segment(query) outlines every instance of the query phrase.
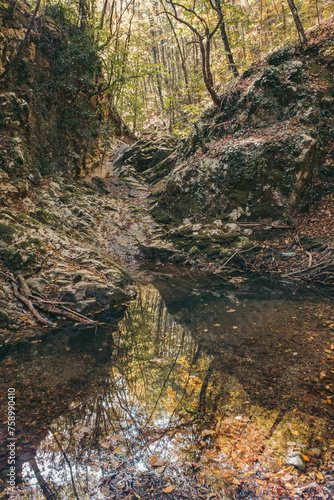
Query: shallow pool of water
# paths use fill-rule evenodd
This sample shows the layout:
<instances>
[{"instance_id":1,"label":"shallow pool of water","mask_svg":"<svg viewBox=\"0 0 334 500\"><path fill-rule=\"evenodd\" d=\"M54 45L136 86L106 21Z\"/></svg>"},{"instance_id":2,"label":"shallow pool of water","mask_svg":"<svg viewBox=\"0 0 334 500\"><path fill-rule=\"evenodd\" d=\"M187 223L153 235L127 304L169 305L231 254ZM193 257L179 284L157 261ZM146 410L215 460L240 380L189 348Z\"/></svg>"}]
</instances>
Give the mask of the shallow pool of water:
<instances>
[{"instance_id":1,"label":"shallow pool of water","mask_svg":"<svg viewBox=\"0 0 334 500\"><path fill-rule=\"evenodd\" d=\"M16 389L15 468L17 498L28 499L54 498L59 499L212 498L312 498L308 485L315 481L326 495L332 491L333 413L334 333L333 300L315 295L306 295L286 287L238 278L228 279L185 272L181 274L174 269L161 269L143 275L136 300L129 304L123 317L116 323L107 313L99 327L86 330L68 328L37 337L7 350L0 365L2 451L0 485L3 490L8 486L8 434L6 414L8 387ZM287 456L293 452L301 454L306 465L305 472L285 464Z\"/></svg>"}]
</instances>

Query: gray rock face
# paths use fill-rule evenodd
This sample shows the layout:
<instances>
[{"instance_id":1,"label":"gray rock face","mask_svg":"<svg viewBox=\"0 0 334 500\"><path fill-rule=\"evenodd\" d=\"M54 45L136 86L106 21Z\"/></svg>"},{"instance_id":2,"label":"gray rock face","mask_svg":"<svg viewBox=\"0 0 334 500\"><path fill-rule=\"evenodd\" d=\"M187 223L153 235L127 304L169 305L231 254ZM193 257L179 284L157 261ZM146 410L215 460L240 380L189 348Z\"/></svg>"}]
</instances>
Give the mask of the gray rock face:
<instances>
[{"instance_id":1,"label":"gray rock face","mask_svg":"<svg viewBox=\"0 0 334 500\"><path fill-rule=\"evenodd\" d=\"M132 146L122 149L118 155L114 159L113 165L116 171L118 171L121 178L132 188L138 188L138 184L139 173L147 182L156 182L171 171L173 165L175 146L171 138L163 139L158 142L147 139L141 139Z\"/></svg>"},{"instance_id":2,"label":"gray rock face","mask_svg":"<svg viewBox=\"0 0 334 500\"><path fill-rule=\"evenodd\" d=\"M300 452L294 452L286 458L286 465L291 466L293 466L299 470L304 471L306 470L306 465L305 461L302 456Z\"/></svg>"},{"instance_id":3,"label":"gray rock face","mask_svg":"<svg viewBox=\"0 0 334 500\"><path fill-rule=\"evenodd\" d=\"M328 144L332 141L334 130L334 102L332 98L332 73L327 75L329 83L322 83L320 62L305 56L297 56L297 52L285 49L272 55L262 65L251 68L231 91L222 97L221 110L213 107L205 111L193 133L179 143L174 168L154 192L157 200L152 213L159 222L179 224L187 217L193 222L214 221L219 215L234 221L263 218L281 218L283 214L293 215L306 205L310 197L310 184L314 174L321 164ZM320 81L324 92L318 93L317 85ZM202 150L203 140L207 150ZM315 82L316 71L319 82Z\"/></svg>"},{"instance_id":4,"label":"gray rock face","mask_svg":"<svg viewBox=\"0 0 334 500\"><path fill-rule=\"evenodd\" d=\"M47 280L43 278L29 278L28 280L27 278L27 283L31 290L35 292L41 293L46 285L47 284Z\"/></svg>"},{"instance_id":5,"label":"gray rock face","mask_svg":"<svg viewBox=\"0 0 334 500\"><path fill-rule=\"evenodd\" d=\"M307 199L307 188L316 164L317 141L309 135L307 128L297 127L292 135L284 123L281 127L267 131L268 135L263 138L259 136L251 136L242 140L231 138L226 145L214 141L203 159L203 153L195 153L189 160L178 162L176 167L167 179L164 190L159 199L158 206L178 221L187 216L193 221L204 220L224 214L232 220L246 219L249 215L264 216L280 216L284 211L291 212Z\"/></svg>"}]
</instances>

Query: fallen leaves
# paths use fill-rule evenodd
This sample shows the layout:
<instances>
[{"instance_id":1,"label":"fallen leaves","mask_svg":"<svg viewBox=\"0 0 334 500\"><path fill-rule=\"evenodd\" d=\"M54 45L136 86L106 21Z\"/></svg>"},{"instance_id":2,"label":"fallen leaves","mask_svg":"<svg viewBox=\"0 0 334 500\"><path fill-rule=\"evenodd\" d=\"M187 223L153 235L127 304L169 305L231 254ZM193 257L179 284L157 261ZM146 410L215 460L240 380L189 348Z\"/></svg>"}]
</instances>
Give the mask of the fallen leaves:
<instances>
[{"instance_id":1,"label":"fallen leaves","mask_svg":"<svg viewBox=\"0 0 334 500\"><path fill-rule=\"evenodd\" d=\"M120 455L126 455L127 452L126 452L125 448L121 445L120 445L116 447L113 452L115 453L113 454Z\"/></svg>"},{"instance_id":2,"label":"fallen leaves","mask_svg":"<svg viewBox=\"0 0 334 500\"><path fill-rule=\"evenodd\" d=\"M206 429L201 432L201 436L203 437L215 434L215 431L214 430L210 430Z\"/></svg>"},{"instance_id":3,"label":"fallen leaves","mask_svg":"<svg viewBox=\"0 0 334 500\"><path fill-rule=\"evenodd\" d=\"M167 494L172 492L175 488L175 486L171 485L169 486L168 486L162 490L163 492Z\"/></svg>"},{"instance_id":4,"label":"fallen leaves","mask_svg":"<svg viewBox=\"0 0 334 500\"><path fill-rule=\"evenodd\" d=\"M165 462L161 460L159 456L152 456L149 463L151 467L158 468L163 467L165 466Z\"/></svg>"}]
</instances>

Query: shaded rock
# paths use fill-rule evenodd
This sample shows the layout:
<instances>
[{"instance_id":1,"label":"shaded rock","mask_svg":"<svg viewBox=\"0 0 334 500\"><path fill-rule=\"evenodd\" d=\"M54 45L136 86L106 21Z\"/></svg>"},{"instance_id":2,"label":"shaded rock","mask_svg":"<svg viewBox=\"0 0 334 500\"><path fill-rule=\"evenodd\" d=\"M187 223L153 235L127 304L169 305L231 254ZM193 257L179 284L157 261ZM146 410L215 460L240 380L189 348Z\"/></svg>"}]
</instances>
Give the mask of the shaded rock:
<instances>
[{"instance_id":1,"label":"shaded rock","mask_svg":"<svg viewBox=\"0 0 334 500\"><path fill-rule=\"evenodd\" d=\"M40 293L42 293L45 286L46 286L47 282L48 281L44 278L35 278L31 277L26 280L28 285L31 290Z\"/></svg>"},{"instance_id":2,"label":"shaded rock","mask_svg":"<svg viewBox=\"0 0 334 500\"><path fill-rule=\"evenodd\" d=\"M83 300L77 303L74 308L77 312L82 313L93 310L96 306L96 301L95 299L92 299L88 300Z\"/></svg>"},{"instance_id":3,"label":"shaded rock","mask_svg":"<svg viewBox=\"0 0 334 500\"><path fill-rule=\"evenodd\" d=\"M0 309L0 328L6 328L8 325L9 319L8 315L6 311L2 309Z\"/></svg>"},{"instance_id":4,"label":"shaded rock","mask_svg":"<svg viewBox=\"0 0 334 500\"><path fill-rule=\"evenodd\" d=\"M75 292L74 291L72 285L68 285L60 290L58 294L59 294L59 298L63 301L68 302L76 302ZM80 294L81 296L84 294ZM78 301L80 300L78 297ZM79 298L79 293L78 296Z\"/></svg>"},{"instance_id":5,"label":"shaded rock","mask_svg":"<svg viewBox=\"0 0 334 500\"><path fill-rule=\"evenodd\" d=\"M95 297L95 284L93 283L79 282L81 283L76 284L74 290L73 289L74 297L74 301L77 302L84 300L85 298L90 299Z\"/></svg>"},{"instance_id":6,"label":"shaded rock","mask_svg":"<svg viewBox=\"0 0 334 500\"><path fill-rule=\"evenodd\" d=\"M173 166L175 146L175 138L167 137L157 141L143 138L132 146L123 148L116 155L113 161L113 166L119 174L122 179L131 187L136 188L140 182L140 177L138 177L138 172L148 182L157 182L170 172ZM156 193L161 188L156 187Z\"/></svg>"}]
</instances>

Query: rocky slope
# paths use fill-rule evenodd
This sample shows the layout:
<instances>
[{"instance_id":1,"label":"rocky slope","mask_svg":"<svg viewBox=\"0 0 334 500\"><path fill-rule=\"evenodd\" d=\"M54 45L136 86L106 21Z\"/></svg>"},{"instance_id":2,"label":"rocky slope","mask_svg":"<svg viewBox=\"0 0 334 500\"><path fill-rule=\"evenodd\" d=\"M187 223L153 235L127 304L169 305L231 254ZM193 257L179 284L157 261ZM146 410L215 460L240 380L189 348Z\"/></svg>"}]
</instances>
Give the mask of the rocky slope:
<instances>
[{"instance_id":1,"label":"rocky slope","mask_svg":"<svg viewBox=\"0 0 334 500\"><path fill-rule=\"evenodd\" d=\"M326 191L331 193L334 183L333 143L334 139L334 42L333 17L308 32L309 46L303 51L296 45L281 48L247 70L237 81L232 89L223 96L220 109L213 107L206 109L190 136L181 141L165 160L156 163L154 178L134 149L127 151L126 168L133 167L137 174L154 182L152 213L156 221L163 225L168 232L167 239L177 248L188 253L192 260L204 259L216 262L218 267L237 260L241 266L256 269L297 270L299 265L315 264L315 260L307 254L317 247L330 260L334 236L333 222L326 226L325 234L298 233L296 218ZM252 257L260 251L265 259L258 262ZM330 221L334 212L331 206L326 210Z\"/></svg>"},{"instance_id":2,"label":"rocky slope","mask_svg":"<svg viewBox=\"0 0 334 500\"><path fill-rule=\"evenodd\" d=\"M312 181L317 173L334 176L333 168L329 171L321 166L329 144L334 141L334 50L333 17L319 28L308 33L309 41L308 49L302 52L298 46L287 46L272 53L263 61L252 66L222 98L220 109L213 107L206 109L191 136L178 145L178 154L172 171L156 190L157 204L153 212L157 220L175 225L184 223L185 219L194 222L209 222L217 219L235 221L266 219L270 221L292 217L307 205L312 195Z\"/></svg>"},{"instance_id":3,"label":"rocky slope","mask_svg":"<svg viewBox=\"0 0 334 500\"><path fill-rule=\"evenodd\" d=\"M156 243L172 255L175 253L171 244L160 242L162 231L149 214L148 189L138 183L129 187L117 177L109 173L106 178L94 177L80 181L74 181L61 174L44 180L40 187L30 190L29 195L22 200L0 207L0 256L2 263L0 270L0 345L27 335L31 327L39 323L34 316L14 293L13 280L18 282L20 292L30 299L41 314L55 323L64 318L64 305L73 312L71 319L74 323L83 321L82 315L89 319L99 317L93 315L107 308L112 316L113 308L123 305L136 294L130 275L120 267L125 265L130 271L135 268L142 249L148 247L153 248Z\"/></svg>"},{"instance_id":4,"label":"rocky slope","mask_svg":"<svg viewBox=\"0 0 334 500\"><path fill-rule=\"evenodd\" d=\"M25 3L0 8L0 75L10 66L8 74L0 80L0 195L3 200L25 196L30 186L38 185L42 177L56 171L71 172L78 176L102 166L109 137L122 133L122 123L111 103L110 95L100 92L107 85L103 78L101 62L97 49L88 36L67 19L60 6L49 6L45 16L37 17L18 61L11 66L23 42L32 16L26 10Z\"/></svg>"},{"instance_id":5,"label":"rocky slope","mask_svg":"<svg viewBox=\"0 0 334 500\"><path fill-rule=\"evenodd\" d=\"M150 140L145 137L132 146L124 147L113 161L119 175L127 182L135 180L152 185L152 215L165 231L163 239L180 252L179 260L197 266L225 271L232 266L259 272L268 272L272 274L303 277L314 282L333 283L334 256L333 251L334 234L333 217L334 211L331 194L334 184L334 159L333 155L334 133L334 54L333 17L308 33L309 45L303 52L297 45L284 47L268 55L265 60L255 64L238 79L233 88L223 96L220 109L213 107L208 108L194 127L193 134L177 143L164 138ZM318 210L310 226L310 218L300 216L314 201L318 202L327 193L329 198L325 210ZM167 257L160 243L145 249L146 255L163 260Z\"/></svg>"},{"instance_id":6,"label":"rocky slope","mask_svg":"<svg viewBox=\"0 0 334 500\"><path fill-rule=\"evenodd\" d=\"M236 267L261 272L275 272L279 275L303 277L331 284L334 270L332 208L333 153L334 111L334 39L331 20L313 32L308 49L304 52L293 46L275 52L244 74L229 93L223 96L221 109L211 108L205 111L191 136L177 144L174 139L144 137L131 147L121 142L110 159L102 145L102 128L106 117L99 114L99 99L89 104L101 127L89 147L85 141L80 147L80 135L60 122L52 100L44 119L50 123L38 137L36 106L37 97L46 95L28 89L35 77L34 68L43 63L38 48L44 35L44 30L27 48L24 62L32 75L13 93L12 88L19 74L15 70L8 81L2 82L0 136L2 142L0 177L1 202L0 211L0 330L0 344L5 344L26 335L39 320L37 312L49 325L65 318L80 323L93 323L97 313L106 308L111 311L135 296L131 276L121 268L137 272L137 258L181 263L225 273ZM296 227L291 224L296 215L308 204L317 191L316 178L322 190L325 182L328 187L325 234L312 231L310 220L299 218ZM7 26L8 20L2 20L6 36L2 40L2 62L17 34L22 34L22 27ZM48 153L52 175L44 176L39 161L43 147ZM58 131L62 148L59 153L49 138ZM65 169L59 154L67 161Z\"/></svg>"}]
</instances>

